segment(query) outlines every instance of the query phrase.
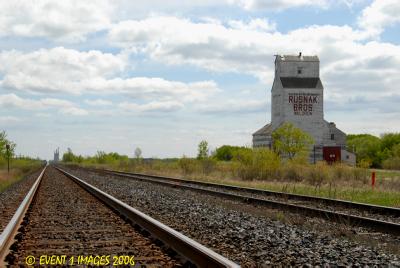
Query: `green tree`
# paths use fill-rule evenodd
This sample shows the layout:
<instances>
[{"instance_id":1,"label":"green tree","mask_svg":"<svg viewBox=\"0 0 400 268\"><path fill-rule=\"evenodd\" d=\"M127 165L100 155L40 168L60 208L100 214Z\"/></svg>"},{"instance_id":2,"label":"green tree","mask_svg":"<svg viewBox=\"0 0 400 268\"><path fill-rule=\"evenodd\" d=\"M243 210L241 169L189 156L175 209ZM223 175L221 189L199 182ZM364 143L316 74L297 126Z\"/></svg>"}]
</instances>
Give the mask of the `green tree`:
<instances>
[{"instance_id":1,"label":"green tree","mask_svg":"<svg viewBox=\"0 0 400 268\"><path fill-rule=\"evenodd\" d=\"M400 157L400 143L398 144L397 144L393 146L391 152L392 150L392 156L396 157Z\"/></svg>"},{"instance_id":2,"label":"green tree","mask_svg":"<svg viewBox=\"0 0 400 268\"><path fill-rule=\"evenodd\" d=\"M15 143L7 139L7 135L5 131L1 131L0 134L0 157L5 158L10 157L10 158L14 156L16 145ZM7 155L7 148L6 150L7 143L10 147L10 148Z\"/></svg>"},{"instance_id":3,"label":"green tree","mask_svg":"<svg viewBox=\"0 0 400 268\"><path fill-rule=\"evenodd\" d=\"M208 158L209 154L209 151L208 142L204 140L203 140L199 143L198 148L198 152L197 159L204 159Z\"/></svg>"},{"instance_id":4,"label":"green tree","mask_svg":"<svg viewBox=\"0 0 400 268\"><path fill-rule=\"evenodd\" d=\"M1 131L3 132L0 132L0 156L5 156L6 152L6 144L8 143L7 139L7 135L5 131Z\"/></svg>"},{"instance_id":5,"label":"green tree","mask_svg":"<svg viewBox=\"0 0 400 268\"><path fill-rule=\"evenodd\" d=\"M103 151L97 151L96 156L95 154L96 162L100 164L105 164L107 160L106 159L106 153Z\"/></svg>"},{"instance_id":6,"label":"green tree","mask_svg":"<svg viewBox=\"0 0 400 268\"><path fill-rule=\"evenodd\" d=\"M213 156L218 160L223 161L231 161L237 153L239 151L245 147L233 146L228 145L224 145L222 146L217 148Z\"/></svg>"},{"instance_id":7,"label":"green tree","mask_svg":"<svg viewBox=\"0 0 400 268\"><path fill-rule=\"evenodd\" d=\"M394 146L398 144L400 144L400 133L386 133L381 135L381 151L385 151L386 150L391 151Z\"/></svg>"},{"instance_id":8,"label":"green tree","mask_svg":"<svg viewBox=\"0 0 400 268\"><path fill-rule=\"evenodd\" d=\"M400 142L399 144L393 145L389 157L383 161L382 166L387 169L395 169L400 170Z\"/></svg>"},{"instance_id":9,"label":"green tree","mask_svg":"<svg viewBox=\"0 0 400 268\"><path fill-rule=\"evenodd\" d=\"M76 158L76 157L73 153L71 149L72 148L68 148L66 153L63 154L62 161L65 162L74 162Z\"/></svg>"},{"instance_id":10,"label":"green tree","mask_svg":"<svg viewBox=\"0 0 400 268\"><path fill-rule=\"evenodd\" d=\"M310 147L314 142L312 137L307 133L296 127L290 123L285 123L277 129L272 133L273 145L274 150L279 156L290 159L304 155L308 151Z\"/></svg>"},{"instance_id":11,"label":"green tree","mask_svg":"<svg viewBox=\"0 0 400 268\"><path fill-rule=\"evenodd\" d=\"M381 151L381 141L378 137L368 134L359 134L357 135L347 135L347 145L349 149L354 149L357 157L357 164L363 164L369 163L370 166L375 167L380 167L382 162L382 158L387 158Z\"/></svg>"}]
</instances>

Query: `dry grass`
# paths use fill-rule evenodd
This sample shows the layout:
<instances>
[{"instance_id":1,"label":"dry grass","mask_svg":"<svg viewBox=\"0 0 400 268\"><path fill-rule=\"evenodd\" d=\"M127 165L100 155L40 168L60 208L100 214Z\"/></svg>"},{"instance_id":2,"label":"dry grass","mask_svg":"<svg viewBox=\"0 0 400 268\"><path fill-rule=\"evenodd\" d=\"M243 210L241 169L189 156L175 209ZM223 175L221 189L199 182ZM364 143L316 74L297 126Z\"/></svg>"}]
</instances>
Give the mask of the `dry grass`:
<instances>
[{"instance_id":1,"label":"dry grass","mask_svg":"<svg viewBox=\"0 0 400 268\"><path fill-rule=\"evenodd\" d=\"M259 165L262 161L259 154L255 161L231 162L225 162L219 161L215 163L204 172L204 165L199 161L192 159L188 159L176 161L164 161L160 160L146 163L126 163L115 165L96 165L96 166L126 171L174 177L246 187L308 195L348 200L356 202L368 203L389 206L400 207L400 173L394 172L377 172L376 185L373 190L370 184L371 170L359 168L355 168L340 164L331 166L322 162L315 165L295 161L278 164L264 161L263 165Z\"/></svg>"},{"instance_id":2,"label":"dry grass","mask_svg":"<svg viewBox=\"0 0 400 268\"><path fill-rule=\"evenodd\" d=\"M11 180L12 178L16 176L17 171L15 170L11 170L9 174L7 171L8 170L1 170L0 168L0 182L3 182Z\"/></svg>"},{"instance_id":3,"label":"dry grass","mask_svg":"<svg viewBox=\"0 0 400 268\"><path fill-rule=\"evenodd\" d=\"M208 176L194 174L184 177L189 179L205 181L245 187L251 187L259 189L288 192L291 193L317 196L340 199L348 200L356 202L368 203L389 206L400 207L400 180L396 179L387 180L377 176L376 186L373 188L369 185L369 181L359 175L359 171L355 170L353 176L348 179L335 179L335 177L330 177L327 181L322 171L318 171L319 167L317 167L310 172L315 172L314 176L304 180L296 178L295 180L249 180L245 181L225 174L212 174ZM149 169L147 173L152 173L158 175L166 175L170 176L183 177L182 174L175 172L163 172L161 171L153 172Z\"/></svg>"},{"instance_id":4,"label":"dry grass","mask_svg":"<svg viewBox=\"0 0 400 268\"><path fill-rule=\"evenodd\" d=\"M41 166L41 162L39 161L19 160L14 160L12 168L11 168L9 173L7 172L7 168L3 166L4 167L0 167L0 193L2 192L10 186L23 178L24 176L37 169Z\"/></svg>"},{"instance_id":5,"label":"dry grass","mask_svg":"<svg viewBox=\"0 0 400 268\"><path fill-rule=\"evenodd\" d=\"M0 193L2 192L11 185L21 179L21 172L18 170L13 169L12 171L11 169L9 174L7 171L8 170L1 170L0 168Z\"/></svg>"}]
</instances>

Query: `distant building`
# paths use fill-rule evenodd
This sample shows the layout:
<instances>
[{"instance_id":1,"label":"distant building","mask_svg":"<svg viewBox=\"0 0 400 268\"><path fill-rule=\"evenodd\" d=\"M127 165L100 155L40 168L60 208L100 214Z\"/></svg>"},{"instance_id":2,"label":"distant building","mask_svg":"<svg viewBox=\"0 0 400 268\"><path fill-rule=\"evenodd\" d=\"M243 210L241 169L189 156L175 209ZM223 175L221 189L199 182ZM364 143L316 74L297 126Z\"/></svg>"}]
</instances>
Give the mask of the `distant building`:
<instances>
[{"instance_id":1,"label":"distant building","mask_svg":"<svg viewBox=\"0 0 400 268\"><path fill-rule=\"evenodd\" d=\"M275 59L275 76L271 92L271 123L267 124L253 134L253 147L271 147L273 142L271 135L273 131L281 126L284 122L289 122L311 135L315 141L315 145L311 148L310 159L311 163L325 159L328 162L340 161L347 162L351 164L355 164L355 155L346 150L346 134L337 128L335 124L324 120L323 103L323 86L319 76L319 60L317 56L304 56L300 53L298 56L286 55L277 55Z\"/></svg>"},{"instance_id":2,"label":"distant building","mask_svg":"<svg viewBox=\"0 0 400 268\"><path fill-rule=\"evenodd\" d=\"M57 148L55 152L54 150L54 157L53 161L55 162L59 162L59 148Z\"/></svg>"}]
</instances>

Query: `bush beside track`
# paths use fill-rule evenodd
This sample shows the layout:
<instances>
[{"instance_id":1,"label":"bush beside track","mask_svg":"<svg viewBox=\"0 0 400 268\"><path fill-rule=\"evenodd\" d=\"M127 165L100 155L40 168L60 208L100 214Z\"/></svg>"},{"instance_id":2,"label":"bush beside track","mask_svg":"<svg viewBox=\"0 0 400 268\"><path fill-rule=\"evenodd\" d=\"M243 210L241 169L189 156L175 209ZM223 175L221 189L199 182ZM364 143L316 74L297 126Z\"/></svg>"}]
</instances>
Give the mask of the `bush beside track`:
<instances>
[{"instance_id":1,"label":"bush beside track","mask_svg":"<svg viewBox=\"0 0 400 268\"><path fill-rule=\"evenodd\" d=\"M322 162L312 165L301 159L294 159L290 161L281 161L271 150L263 149L238 148L231 161L221 161L213 157L198 159L185 157L172 159L151 159L133 158L115 153L98 152L95 156L89 157L76 156L71 151L64 155L63 159L65 163L76 164L87 167L104 168L122 171L177 177L247 187L326 197L380 205L400 207L400 174L395 172L389 173L378 173L376 186L372 189L370 183L371 170L364 168L355 168L343 164L329 165Z\"/></svg>"}]
</instances>

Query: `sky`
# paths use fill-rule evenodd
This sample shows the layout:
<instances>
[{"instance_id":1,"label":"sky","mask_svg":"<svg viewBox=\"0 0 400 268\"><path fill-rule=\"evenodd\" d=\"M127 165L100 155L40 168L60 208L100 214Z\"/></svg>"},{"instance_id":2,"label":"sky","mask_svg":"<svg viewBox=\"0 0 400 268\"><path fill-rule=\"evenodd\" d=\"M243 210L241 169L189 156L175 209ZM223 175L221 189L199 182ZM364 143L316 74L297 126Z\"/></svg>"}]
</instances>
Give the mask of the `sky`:
<instances>
[{"instance_id":1,"label":"sky","mask_svg":"<svg viewBox=\"0 0 400 268\"><path fill-rule=\"evenodd\" d=\"M225 144L251 146L252 133L270 121L270 93L274 72L274 54L318 55L320 62L320 74L324 89L324 115L326 120L335 122L338 128L347 133L368 133L376 135L387 132L400 132L400 0L224 0L162 1L96 0L90 1L0 0L0 126L17 145L16 153L50 160L56 147L60 148L61 154L70 147L75 154L92 155L99 151L116 152L133 156L136 147L141 148L144 157L163 157L195 156L200 140L207 140L212 149Z\"/></svg>"}]
</instances>

